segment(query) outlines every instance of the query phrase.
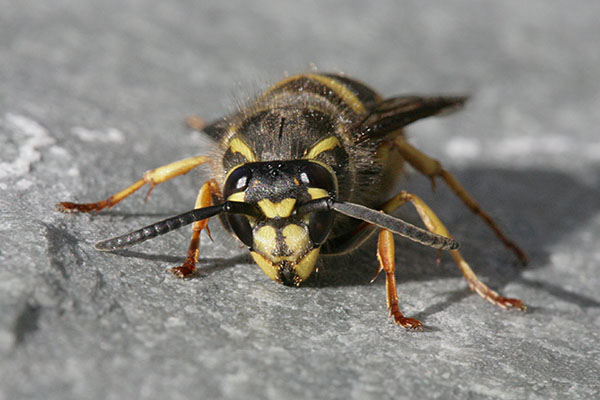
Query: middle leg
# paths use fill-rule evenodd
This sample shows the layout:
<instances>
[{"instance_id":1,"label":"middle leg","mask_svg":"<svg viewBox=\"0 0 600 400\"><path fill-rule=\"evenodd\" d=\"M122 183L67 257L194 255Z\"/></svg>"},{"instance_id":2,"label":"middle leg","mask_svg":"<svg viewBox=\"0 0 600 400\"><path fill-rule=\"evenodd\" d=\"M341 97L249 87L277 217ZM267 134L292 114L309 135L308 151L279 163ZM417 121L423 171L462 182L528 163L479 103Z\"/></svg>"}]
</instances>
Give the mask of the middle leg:
<instances>
[{"instance_id":1,"label":"middle leg","mask_svg":"<svg viewBox=\"0 0 600 400\"><path fill-rule=\"evenodd\" d=\"M392 317L397 325L400 325L407 329L422 330L422 323L416 319L405 317L399 308L397 290L395 276L395 261L394 238L392 233L386 229L381 229L379 235L377 254L379 262L378 270L376 276L383 269L386 275L386 284L387 306L390 312L390 317Z\"/></svg>"}]
</instances>

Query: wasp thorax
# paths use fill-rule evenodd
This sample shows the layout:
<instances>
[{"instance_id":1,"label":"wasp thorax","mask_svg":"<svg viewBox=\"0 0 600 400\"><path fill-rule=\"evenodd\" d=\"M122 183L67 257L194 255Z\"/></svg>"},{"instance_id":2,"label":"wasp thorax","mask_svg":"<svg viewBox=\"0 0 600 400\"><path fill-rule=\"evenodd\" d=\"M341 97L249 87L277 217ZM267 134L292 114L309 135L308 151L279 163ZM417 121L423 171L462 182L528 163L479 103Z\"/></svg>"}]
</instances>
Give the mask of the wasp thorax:
<instances>
[{"instance_id":1,"label":"wasp thorax","mask_svg":"<svg viewBox=\"0 0 600 400\"><path fill-rule=\"evenodd\" d=\"M255 261L268 276L275 281L289 285L298 285L310 276L315 266L321 244L326 240L333 224L334 214L329 211L312 212L301 216L297 211L299 206L312 200L323 198L335 199L337 190L335 176L325 167L317 163L305 160L293 161L256 162L244 164L234 169L228 174L224 187L224 198L229 201L243 202L255 205L261 212L259 216L250 216L239 214L228 214L227 219L232 230L242 242L248 246Z\"/></svg>"}]
</instances>

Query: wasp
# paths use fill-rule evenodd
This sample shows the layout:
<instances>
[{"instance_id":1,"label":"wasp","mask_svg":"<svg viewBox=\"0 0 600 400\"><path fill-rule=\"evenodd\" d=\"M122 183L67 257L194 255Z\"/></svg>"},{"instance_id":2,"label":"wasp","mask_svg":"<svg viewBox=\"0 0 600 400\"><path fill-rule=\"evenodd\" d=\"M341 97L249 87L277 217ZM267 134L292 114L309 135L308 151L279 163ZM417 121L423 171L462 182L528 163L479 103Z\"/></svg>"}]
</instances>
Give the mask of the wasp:
<instances>
[{"instance_id":1,"label":"wasp","mask_svg":"<svg viewBox=\"0 0 600 400\"><path fill-rule=\"evenodd\" d=\"M341 74L310 73L291 76L277 83L236 112L199 128L219 143L212 156L199 155L174 162L146 172L137 182L104 200L94 203L60 202L56 208L63 212L95 212L115 205L144 186L149 186L149 193L156 185L189 172L202 164L210 163L213 176L198 191L194 209L121 236L97 242L94 247L102 252L123 249L193 223L191 242L183 265L168 269L178 277L185 278L195 273L199 254L200 233L205 229L210 237L208 222L214 215L246 246L255 262L270 279L283 285L298 286L315 271L319 255L345 254L356 249L374 233L378 234L377 255L378 265L375 277L384 270L386 278L387 307L395 323L409 329L422 330L421 321L403 316L399 306L395 278L394 234L436 249L448 251L464 275L470 288L485 299L503 308L526 309L519 299L504 297L481 282L458 250L458 244L432 209L418 195L404 191L394 192L407 164L430 179L433 185L440 178L471 211L481 218L504 244L524 263L528 260L525 254L499 227L440 162L412 146L406 139L403 127L422 118L450 113L462 107L467 100L467 96L401 96L385 98L361 82ZM408 203L416 210L425 227L421 228L393 216L393 211Z\"/></svg>"}]
</instances>

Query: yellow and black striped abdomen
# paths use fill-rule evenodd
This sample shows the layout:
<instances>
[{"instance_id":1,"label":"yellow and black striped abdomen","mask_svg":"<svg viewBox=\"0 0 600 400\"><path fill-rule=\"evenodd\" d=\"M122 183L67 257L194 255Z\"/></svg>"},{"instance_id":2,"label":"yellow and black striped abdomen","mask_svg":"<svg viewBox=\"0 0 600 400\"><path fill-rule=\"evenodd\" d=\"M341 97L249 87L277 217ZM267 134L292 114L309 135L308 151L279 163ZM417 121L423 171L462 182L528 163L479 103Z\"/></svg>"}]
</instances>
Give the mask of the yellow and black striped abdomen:
<instances>
[{"instance_id":1,"label":"yellow and black striped abdomen","mask_svg":"<svg viewBox=\"0 0 600 400\"><path fill-rule=\"evenodd\" d=\"M338 113L348 114L352 113L358 116L362 115L369 111L381 98L378 94L358 81L346 77L342 75L328 74L300 74L288 78L276 84L265 92L265 96L273 95L282 92L310 93L316 96L324 98L330 103L338 106Z\"/></svg>"}]
</instances>

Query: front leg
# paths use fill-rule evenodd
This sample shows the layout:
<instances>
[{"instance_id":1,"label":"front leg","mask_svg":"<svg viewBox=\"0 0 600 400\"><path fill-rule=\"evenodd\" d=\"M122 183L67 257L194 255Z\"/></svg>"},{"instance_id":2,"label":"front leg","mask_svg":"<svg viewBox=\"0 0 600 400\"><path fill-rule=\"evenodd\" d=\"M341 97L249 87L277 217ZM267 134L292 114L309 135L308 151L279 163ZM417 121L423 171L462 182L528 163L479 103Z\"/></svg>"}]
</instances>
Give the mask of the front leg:
<instances>
[{"instance_id":1,"label":"front leg","mask_svg":"<svg viewBox=\"0 0 600 400\"><path fill-rule=\"evenodd\" d=\"M197 166L210 161L210 158L205 156L196 156L177 161L157 168L144 173L143 178L128 187L104 200L93 203L84 203L60 202L55 206L58 211L67 213L74 212L89 212L100 211L106 208L110 208L131 195L145 185L150 185L147 197L155 186L168 180L187 173Z\"/></svg>"},{"instance_id":2,"label":"front leg","mask_svg":"<svg viewBox=\"0 0 600 400\"><path fill-rule=\"evenodd\" d=\"M196 272L196 265L199 255L199 251L200 235L202 230L206 229L208 235L212 239L208 225L208 219L204 219L193 224L193 231L192 236L185 261L181 266L170 268L168 271L181 278L188 278ZM199 190L195 204L195 209L209 207L213 205L213 196L221 197L219 188L216 180L212 179L202 185L201 189Z\"/></svg>"}]
</instances>

